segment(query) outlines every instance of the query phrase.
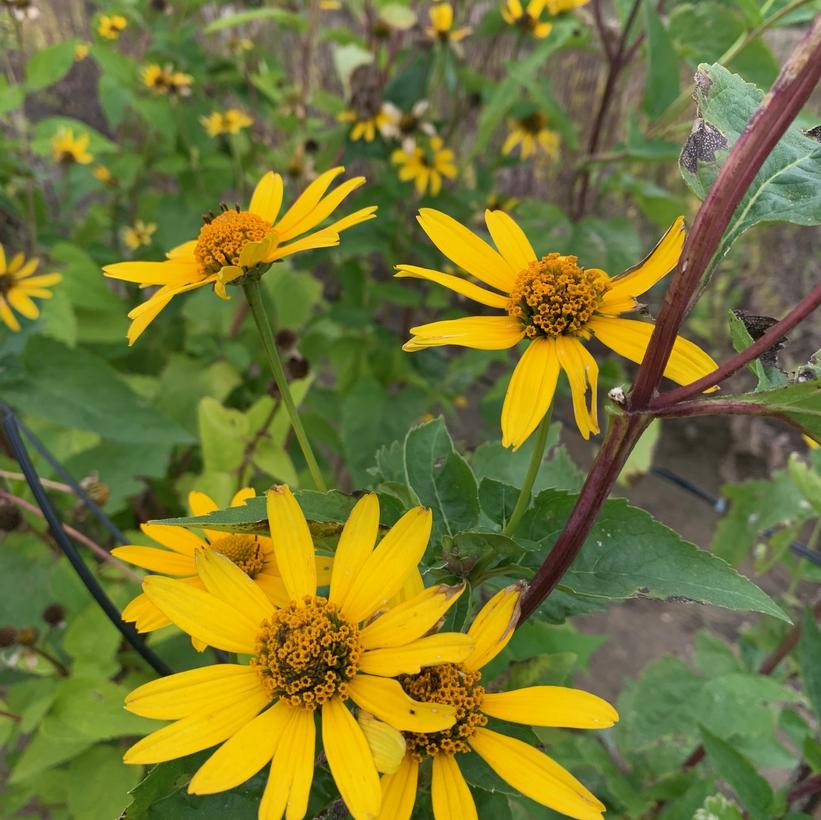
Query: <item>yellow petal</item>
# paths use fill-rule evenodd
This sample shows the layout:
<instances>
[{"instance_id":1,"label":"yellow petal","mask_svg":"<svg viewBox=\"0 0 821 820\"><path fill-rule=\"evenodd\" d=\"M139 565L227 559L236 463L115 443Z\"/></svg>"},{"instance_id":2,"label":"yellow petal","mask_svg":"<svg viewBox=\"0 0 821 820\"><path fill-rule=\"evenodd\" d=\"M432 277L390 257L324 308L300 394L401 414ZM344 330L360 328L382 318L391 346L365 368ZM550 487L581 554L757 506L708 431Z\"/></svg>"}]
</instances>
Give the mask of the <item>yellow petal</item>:
<instances>
[{"instance_id":1,"label":"yellow petal","mask_svg":"<svg viewBox=\"0 0 821 820\"><path fill-rule=\"evenodd\" d=\"M476 616L468 632L475 645L474 650L463 662L466 667L473 670L479 670L499 653L507 644L512 636L520 614L520 599L526 587L521 581L506 587L495 594L482 608Z\"/></svg>"},{"instance_id":2,"label":"yellow petal","mask_svg":"<svg viewBox=\"0 0 821 820\"><path fill-rule=\"evenodd\" d=\"M360 642L364 649L369 650L384 647L398 646L416 640L432 628L455 602L465 589L465 583L452 586L441 584L428 588L412 598L390 609L370 623L360 632Z\"/></svg>"},{"instance_id":3,"label":"yellow petal","mask_svg":"<svg viewBox=\"0 0 821 820\"><path fill-rule=\"evenodd\" d=\"M333 191L318 202L316 206L288 230L283 230L280 225L277 234L282 242L291 238L310 230L323 221L337 208L348 195L365 183L365 177L359 176L345 181Z\"/></svg>"},{"instance_id":4,"label":"yellow petal","mask_svg":"<svg viewBox=\"0 0 821 820\"><path fill-rule=\"evenodd\" d=\"M327 226L323 231L330 231L338 234L349 228L368 220L375 218L379 206L368 206L354 212Z\"/></svg>"},{"instance_id":5,"label":"yellow petal","mask_svg":"<svg viewBox=\"0 0 821 820\"><path fill-rule=\"evenodd\" d=\"M511 216L499 210L485 210L485 220L489 231L494 242L502 255L508 262L511 267L519 273L527 269L529 264L538 260L532 246L524 232Z\"/></svg>"},{"instance_id":6,"label":"yellow petal","mask_svg":"<svg viewBox=\"0 0 821 820\"><path fill-rule=\"evenodd\" d=\"M399 768L395 773L384 775L381 780L382 803L378 820L410 820L416 796L417 788L419 765L410 755L405 755Z\"/></svg>"},{"instance_id":7,"label":"yellow petal","mask_svg":"<svg viewBox=\"0 0 821 820\"><path fill-rule=\"evenodd\" d=\"M6 324L8 328L14 332L19 331L21 326L19 322L14 315L4 297L0 295L0 319Z\"/></svg>"},{"instance_id":8,"label":"yellow petal","mask_svg":"<svg viewBox=\"0 0 821 820\"><path fill-rule=\"evenodd\" d=\"M207 709L211 705L228 703L245 697L262 688L259 677L255 669L249 666L234 664L217 664L185 671L154 680L137 688L126 696L124 705L127 710L143 717L167 720L176 720Z\"/></svg>"},{"instance_id":9,"label":"yellow petal","mask_svg":"<svg viewBox=\"0 0 821 820\"><path fill-rule=\"evenodd\" d=\"M413 338L402 347L407 351L413 351L435 346L456 345L479 349L494 350L514 347L524 336L524 329L519 321L509 316L476 316L430 323L411 328Z\"/></svg>"},{"instance_id":10,"label":"yellow petal","mask_svg":"<svg viewBox=\"0 0 821 820\"><path fill-rule=\"evenodd\" d=\"M13 309L17 310L20 314L32 320L37 318L40 313L39 309L29 296L19 287L14 287L6 293L6 298Z\"/></svg>"},{"instance_id":11,"label":"yellow petal","mask_svg":"<svg viewBox=\"0 0 821 820\"><path fill-rule=\"evenodd\" d=\"M453 755L441 753L433 757L432 770L431 795L433 810L436 820L478 820L477 810L469 788Z\"/></svg>"},{"instance_id":12,"label":"yellow petal","mask_svg":"<svg viewBox=\"0 0 821 820\"><path fill-rule=\"evenodd\" d=\"M556 338L556 347L559 363L566 374L570 385L575 419L579 430L584 439L588 439L591 433L597 434L599 430L597 419L597 387L598 367L593 357L576 337L560 336ZM588 386L591 394L590 407L588 408L586 398Z\"/></svg>"},{"instance_id":13,"label":"yellow petal","mask_svg":"<svg viewBox=\"0 0 821 820\"><path fill-rule=\"evenodd\" d=\"M194 254L198 240L194 239L177 246L166 253L167 259L194 261Z\"/></svg>"},{"instance_id":14,"label":"yellow petal","mask_svg":"<svg viewBox=\"0 0 821 820\"><path fill-rule=\"evenodd\" d=\"M27 289L34 288L49 287L59 283L62 279L62 275L59 273L50 273L32 277L19 282L19 285Z\"/></svg>"},{"instance_id":15,"label":"yellow petal","mask_svg":"<svg viewBox=\"0 0 821 820\"><path fill-rule=\"evenodd\" d=\"M249 207L249 212L258 216L268 223L273 225L279 214L283 197L283 183L281 175L268 171L261 179L254 190Z\"/></svg>"},{"instance_id":16,"label":"yellow petal","mask_svg":"<svg viewBox=\"0 0 821 820\"><path fill-rule=\"evenodd\" d=\"M344 167L339 166L326 171L309 184L275 226L278 236L288 235L292 228L304 219L317 205L332 183L338 176L344 172Z\"/></svg>"},{"instance_id":17,"label":"yellow petal","mask_svg":"<svg viewBox=\"0 0 821 820\"><path fill-rule=\"evenodd\" d=\"M244 572L225 556L213 550L202 549L197 551L195 558L197 572L207 591L240 612L251 622L260 625L273 614L275 608L259 586Z\"/></svg>"},{"instance_id":18,"label":"yellow petal","mask_svg":"<svg viewBox=\"0 0 821 820\"><path fill-rule=\"evenodd\" d=\"M109 265L102 268L106 277L137 283L143 286L152 285L178 285L191 282L202 278L201 271L197 262L169 261L163 262L125 262Z\"/></svg>"},{"instance_id":19,"label":"yellow petal","mask_svg":"<svg viewBox=\"0 0 821 820\"><path fill-rule=\"evenodd\" d=\"M0 243L0 275L6 274L7 268L7 260L4 248Z\"/></svg>"},{"instance_id":20,"label":"yellow petal","mask_svg":"<svg viewBox=\"0 0 821 820\"><path fill-rule=\"evenodd\" d=\"M135 545L128 545L112 549L111 553L114 557L131 564L155 572L172 575L187 576L195 574L196 570L191 557L166 550Z\"/></svg>"},{"instance_id":21,"label":"yellow petal","mask_svg":"<svg viewBox=\"0 0 821 820\"><path fill-rule=\"evenodd\" d=\"M434 666L446 663L459 663L469 655L473 648L473 642L468 636L461 633L442 633L421 638L404 645L371 650L363 653L359 668L362 673L390 677L402 674L412 674L420 672L422 667Z\"/></svg>"},{"instance_id":22,"label":"yellow petal","mask_svg":"<svg viewBox=\"0 0 821 820\"><path fill-rule=\"evenodd\" d=\"M415 570L428 544L432 525L432 514L430 510L418 507L407 512L388 532L363 564L356 585L351 589L342 606L342 611L346 618L354 622L364 621L399 591L408 575Z\"/></svg>"},{"instance_id":23,"label":"yellow petal","mask_svg":"<svg viewBox=\"0 0 821 820\"><path fill-rule=\"evenodd\" d=\"M183 527L146 523L141 525L142 532L151 539L173 551L193 558L195 549L204 545L202 539Z\"/></svg>"},{"instance_id":24,"label":"yellow petal","mask_svg":"<svg viewBox=\"0 0 821 820\"><path fill-rule=\"evenodd\" d=\"M333 247L339 244L340 240L338 233L329 229L323 229L321 231L308 235L289 244L275 247L265 258L265 262L272 262L286 257L295 253L301 252L318 248Z\"/></svg>"},{"instance_id":25,"label":"yellow petal","mask_svg":"<svg viewBox=\"0 0 821 820\"><path fill-rule=\"evenodd\" d=\"M248 500L256 497L256 493L254 489L250 487L244 487L235 493L231 500L230 505L232 507L244 506Z\"/></svg>"},{"instance_id":26,"label":"yellow petal","mask_svg":"<svg viewBox=\"0 0 821 820\"><path fill-rule=\"evenodd\" d=\"M528 725L584 729L609 727L618 721L618 713L608 702L597 696L581 690L555 686L534 686L501 693L487 693L482 702L482 711L492 717Z\"/></svg>"},{"instance_id":27,"label":"yellow petal","mask_svg":"<svg viewBox=\"0 0 821 820\"><path fill-rule=\"evenodd\" d=\"M150 576L143 581L143 589L148 598L175 624L186 633L212 646L228 651L249 654L254 652L259 625L235 608L206 591L194 588L183 582L157 576Z\"/></svg>"},{"instance_id":28,"label":"yellow petal","mask_svg":"<svg viewBox=\"0 0 821 820\"><path fill-rule=\"evenodd\" d=\"M374 763L378 772L387 773L394 773L400 768L406 752L406 742L402 733L383 721L366 712L359 710L357 721L364 734L373 757Z\"/></svg>"},{"instance_id":29,"label":"yellow petal","mask_svg":"<svg viewBox=\"0 0 821 820\"><path fill-rule=\"evenodd\" d=\"M170 620L147 598L144 593L141 593L126 605L121 614L122 620L128 623L133 623L138 632L143 633L151 632L171 624Z\"/></svg>"},{"instance_id":30,"label":"yellow petal","mask_svg":"<svg viewBox=\"0 0 821 820\"><path fill-rule=\"evenodd\" d=\"M609 318L596 316L590 320L589 327L601 342L618 354L639 364L643 360L654 326L644 322L621 318ZM664 372L665 376L681 385L686 385L714 371L719 366L710 356L694 343L678 335L675 341L671 355Z\"/></svg>"},{"instance_id":31,"label":"yellow petal","mask_svg":"<svg viewBox=\"0 0 821 820\"><path fill-rule=\"evenodd\" d=\"M480 727L469 741L470 745L500 777L526 796L550 808L579 820L598 820L606 807L588 789L553 760L538 750L519 740Z\"/></svg>"},{"instance_id":32,"label":"yellow petal","mask_svg":"<svg viewBox=\"0 0 821 820\"><path fill-rule=\"evenodd\" d=\"M292 600L281 577L275 572L267 567L255 577L254 581L262 590L270 601L277 607L285 607Z\"/></svg>"},{"instance_id":33,"label":"yellow petal","mask_svg":"<svg viewBox=\"0 0 821 820\"><path fill-rule=\"evenodd\" d=\"M440 731L450 727L455 722L456 714L454 707L442 704L417 702L408 696L397 681L393 679L357 674L349 684L349 696L361 708L401 731L424 732Z\"/></svg>"},{"instance_id":34,"label":"yellow petal","mask_svg":"<svg viewBox=\"0 0 821 820\"><path fill-rule=\"evenodd\" d=\"M189 492L188 503L192 516L203 516L219 509L217 503L209 496L205 493L196 490Z\"/></svg>"},{"instance_id":35,"label":"yellow petal","mask_svg":"<svg viewBox=\"0 0 821 820\"><path fill-rule=\"evenodd\" d=\"M340 697L334 697L322 705L322 729L323 747L333 777L342 798L353 817L371 818L378 814L381 801L381 792L379 778L370 748L362 730Z\"/></svg>"},{"instance_id":36,"label":"yellow petal","mask_svg":"<svg viewBox=\"0 0 821 820\"><path fill-rule=\"evenodd\" d=\"M267 511L278 571L292 600L299 600L308 595L315 595L317 583L314 547L306 520L299 505L288 487L284 485L276 485L267 492Z\"/></svg>"},{"instance_id":37,"label":"yellow petal","mask_svg":"<svg viewBox=\"0 0 821 820\"><path fill-rule=\"evenodd\" d=\"M190 794L212 794L234 788L256 774L272 759L284 729L291 717L289 707L280 701L245 725L222 745L196 772L188 787Z\"/></svg>"},{"instance_id":38,"label":"yellow petal","mask_svg":"<svg viewBox=\"0 0 821 820\"><path fill-rule=\"evenodd\" d=\"M504 400L501 419L503 446L516 450L522 445L541 422L551 405L555 392L559 371L559 363L555 339L542 337L533 340L528 346L513 372Z\"/></svg>"},{"instance_id":39,"label":"yellow petal","mask_svg":"<svg viewBox=\"0 0 821 820\"><path fill-rule=\"evenodd\" d=\"M182 757L215 745L227 739L252 719L270 700L269 696L259 685L256 690L239 699L224 702L220 701L160 729L147 736L130 748L124 755L124 762L131 764L142 764L157 763Z\"/></svg>"},{"instance_id":40,"label":"yellow petal","mask_svg":"<svg viewBox=\"0 0 821 820\"><path fill-rule=\"evenodd\" d=\"M505 258L479 237L450 216L434 209L424 208L419 211L418 221L425 232L442 253L449 258L458 266L482 281L508 294L515 283L516 276L520 271L513 268Z\"/></svg>"},{"instance_id":41,"label":"yellow petal","mask_svg":"<svg viewBox=\"0 0 821 820\"><path fill-rule=\"evenodd\" d=\"M462 278L434 270L411 265L398 265L395 277L400 278L417 278L432 281L482 304L497 308L504 309L509 301L509 296L494 293Z\"/></svg>"},{"instance_id":42,"label":"yellow petal","mask_svg":"<svg viewBox=\"0 0 821 820\"><path fill-rule=\"evenodd\" d=\"M335 555L330 585L329 600L334 603L342 604L354 585L359 579L359 575L372 552L378 535L380 509L378 499L375 493L369 493L362 497L353 508L340 536Z\"/></svg>"}]
</instances>

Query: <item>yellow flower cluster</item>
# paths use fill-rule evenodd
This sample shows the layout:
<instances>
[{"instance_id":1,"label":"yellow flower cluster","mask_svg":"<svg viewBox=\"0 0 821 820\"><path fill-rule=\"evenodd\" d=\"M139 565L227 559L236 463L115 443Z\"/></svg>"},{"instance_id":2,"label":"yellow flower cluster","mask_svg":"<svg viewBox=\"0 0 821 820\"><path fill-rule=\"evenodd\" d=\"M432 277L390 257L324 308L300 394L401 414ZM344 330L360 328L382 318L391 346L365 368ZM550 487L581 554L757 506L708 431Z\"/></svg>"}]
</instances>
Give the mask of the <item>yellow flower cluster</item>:
<instances>
[{"instance_id":1,"label":"yellow flower cluster","mask_svg":"<svg viewBox=\"0 0 821 820\"><path fill-rule=\"evenodd\" d=\"M169 63L162 66L156 63L152 63L145 66L141 72L142 83L156 95L167 95L186 96L190 94L190 87L193 81L192 75L178 71Z\"/></svg>"},{"instance_id":2,"label":"yellow flower cluster","mask_svg":"<svg viewBox=\"0 0 821 820\"><path fill-rule=\"evenodd\" d=\"M97 30L99 35L104 38L110 40L117 40L128 24L127 20L124 16L117 14L112 15L104 15L99 18Z\"/></svg>"},{"instance_id":3,"label":"yellow flower cluster","mask_svg":"<svg viewBox=\"0 0 821 820\"><path fill-rule=\"evenodd\" d=\"M221 113L216 111L199 119L209 136L214 137L224 134L235 134L246 128L248 128L254 123L254 119L238 108L230 108Z\"/></svg>"}]
</instances>

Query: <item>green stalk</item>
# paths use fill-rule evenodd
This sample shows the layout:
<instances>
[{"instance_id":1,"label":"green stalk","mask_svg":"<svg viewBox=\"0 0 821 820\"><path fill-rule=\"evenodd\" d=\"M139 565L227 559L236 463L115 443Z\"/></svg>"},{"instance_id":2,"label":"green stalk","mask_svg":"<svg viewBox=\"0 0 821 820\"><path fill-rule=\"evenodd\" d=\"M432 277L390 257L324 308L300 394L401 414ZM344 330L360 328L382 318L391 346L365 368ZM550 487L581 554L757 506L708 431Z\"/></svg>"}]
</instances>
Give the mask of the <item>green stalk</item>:
<instances>
[{"instance_id":1,"label":"green stalk","mask_svg":"<svg viewBox=\"0 0 821 820\"><path fill-rule=\"evenodd\" d=\"M552 406L545 415L539 427L529 468L513 511L503 531L505 535L512 536L529 505L533 486L543 459L547 442L551 417Z\"/></svg>"},{"instance_id":2,"label":"green stalk","mask_svg":"<svg viewBox=\"0 0 821 820\"><path fill-rule=\"evenodd\" d=\"M316 488L324 493L328 490L303 426L290 390L284 369L276 347L274 334L264 305L261 285L259 276L245 277L243 288L269 363L270 368L289 416L290 421Z\"/></svg>"}]
</instances>

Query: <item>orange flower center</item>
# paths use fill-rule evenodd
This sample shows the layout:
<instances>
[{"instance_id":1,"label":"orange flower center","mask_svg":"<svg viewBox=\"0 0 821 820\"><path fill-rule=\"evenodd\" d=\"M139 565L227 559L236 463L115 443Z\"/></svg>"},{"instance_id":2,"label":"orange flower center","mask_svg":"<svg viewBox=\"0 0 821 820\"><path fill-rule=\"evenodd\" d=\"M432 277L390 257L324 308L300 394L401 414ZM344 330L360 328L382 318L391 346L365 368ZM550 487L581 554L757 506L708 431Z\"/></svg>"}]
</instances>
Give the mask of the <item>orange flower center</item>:
<instances>
[{"instance_id":1,"label":"orange flower center","mask_svg":"<svg viewBox=\"0 0 821 820\"><path fill-rule=\"evenodd\" d=\"M224 266L239 266L240 253L247 243L261 241L271 230L271 225L260 217L247 211L226 210L204 224L200 231L194 252L194 256L207 274L218 273Z\"/></svg>"},{"instance_id":2,"label":"orange flower center","mask_svg":"<svg viewBox=\"0 0 821 820\"><path fill-rule=\"evenodd\" d=\"M232 534L214 539L210 544L210 549L223 555L230 560L240 569L253 579L264 567L264 554L261 546L255 536L243 534Z\"/></svg>"},{"instance_id":3,"label":"orange flower center","mask_svg":"<svg viewBox=\"0 0 821 820\"><path fill-rule=\"evenodd\" d=\"M481 672L466 669L463 665L451 663L423 669L419 674L400 676L399 682L410 697L421 702L434 702L453 706L456 710L456 721L452 727L443 731L430 733L404 733L408 751L419 763L426 756L434 756L439 753L451 754L471 751L467 742L477 728L487 725L487 717L480 711L485 692L480 684Z\"/></svg>"},{"instance_id":4,"label":"orange flower center","mask_svg":"<svg viewBox=\"0 0 821 820\"><path fill-rule=\"evenodd\" d=\"M527 337L545 336L574 335L582 331L596 310L606 289L606 280L601 271L579 268L576 257L551 253L532 263L519 274L510 295L507 310L509 315L522 321Z\"/></svg>"},{"instance_id":5,"label":"orange flower center","mask_svg":"<svg viewBox=\"0 0 821 820\"><path fill-rule=\"evenodd\" d=\"M314 710L336 695L347 697L348 684L357 672L362 651L358 627L342 617L338 606L319 596L307 596L301 601L292 601L263 623L257 639L256 653L250 664L256 667L261 681L273 699L283 699L291 706Z\"/></svg>"}]
</instances>

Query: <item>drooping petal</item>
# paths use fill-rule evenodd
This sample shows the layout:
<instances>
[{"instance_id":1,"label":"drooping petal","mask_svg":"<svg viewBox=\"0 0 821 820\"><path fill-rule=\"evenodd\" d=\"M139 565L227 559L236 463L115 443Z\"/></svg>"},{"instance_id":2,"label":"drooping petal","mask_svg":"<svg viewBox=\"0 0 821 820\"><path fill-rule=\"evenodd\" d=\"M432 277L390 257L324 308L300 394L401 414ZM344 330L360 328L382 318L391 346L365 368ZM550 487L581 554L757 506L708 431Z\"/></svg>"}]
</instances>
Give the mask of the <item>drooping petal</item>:
<instances>
[{"instance_id":1,"label":"drooping petal","mask_svg":"<svg viewBox=\"0 0 821 820\"><path fill-rule=\"evenodd\" d=\"M13 309L17 310L20 314L32 320L38 318L40 311L35 302L26 294L24 290L18 287L14 287L6 293L6 298Z\"/></svg>"},{"instance_id":2,"label":"drooping petal","mask_svg":"<svg viewBox=\"0 0 821 820\"><path fill-rule=\"evenodd\" d=\"M333 697L322 705L322 729L323 747L333 777L342 798L353 817L375 817L379 811L381 800L381 792L379 778L370 748L362 730L340 697Z\"/></svg>"},{"instance_id":3,"label":"drooping petal","mask_svg":"<svg viewBox=\"0 0 821 820\"><path fill-rule=\"evenodd\" d=\"M283 180L279 174L269 171L259 181L252 196L249 207L249 212L258 216L270 224L274 224L279 214L283 198Z\"/></svg>"},{"instance_id":4,"label":"drooping petal","mask_svg":"<svg viewBox=\"0 0 821 820\"><path fill-rule=\"evenodd\" d=\"M469 655L474 645L469 636L461 633L442 633L421 638L404 645L365 651L362 656L359 668L362 673L388 677L392 677L402 674L414 674L420 672L422 667L434 666L446 663L459 663Z\"/></svg>"},{"instance_id":5,"label":"drooping petal","mask_svg":"<svg viewBox=\"0 0 821 820\"><path fill-rule=\"evenodd\" d=\"M469 298L478 303L497 308L505 309L510 297L495 293L479 286L463 278L444 273L434 270L412 265L398 265L395 277L400 278L417 278L432 281Z\"/></svg>"},{"instance_id":6,"label":"drooping petal","mask_svg":"<svg viewBox=\"0 0 821 820\"><path fill-rule=\"evenodd\" d=\"M529 264L537 260L537 256L524 232L512 217L501 210L485 210L486 224L495 244L504 258L508 261L510 267L519 273L527 269Z\"/></svg>"},{"instance_id":7,"label":"drooping petal","mask_svg":"<svg viewBox=\"0 0 821 820\"><path fill-rule=\"evenodd\" d=\"M272 540L277 563L277 567L292 600L299 600L306 596L315 594L317 583L314 546L305 517L298 503L286 485L276 485L267 492L267 511Z\"/></svg>"},{"instance_id":8,"label":"drooping petal","mask_svg":"<svg viewBox=\"0 0 821 820\"><path fill-rule=\"evenodd\" d=\"M424 732L441 731L453 725L456 715L455 709L447 705L415 701L405 693L398 681L392 679L358 674L349 683L349 696L361 708L401 731Z\"/></svg>"},{"instance_id":9,"label":"drooping petal","mask_svg":"<svg viewBox=\"0 0 821 820\"><path fill-rule=\"evenodd\" d=\"M410 820L416 796L418 779L419 765L413 757L406 755L397 771L392 774L383 775L381 782L382 801L381 808L377 820Z\"/></svg>"},{"instance_id":10,"label":"drooping petal","mask_svg":"<svg viewBox=\"0 0 821 820\"><path fill-rule=\"evenodd\" d=\"M472 795L453 754L441 753L433 757L432 768L431 797L434 815L437 820L478 820L478 815Z\"/></svg>"},{"instance_id":11,"label":"drooping petal","mask_svg":"<svg viewBox=\"0 0 821 820\"><path fill-rule=\"evenodd\" d=\"M374 764L378 772L390 774L396 772L401 765L407 749L406 741L402 733L369 713L358 709L357 721L364 734L373 757Z\"/></svg>"},{"instance_id":12,"label":"drooping petal","mask_svg":"<svg viewBox=\"0 0 821 820\"><path fill-rule=\"evenodd\" d=\"M478 349L493 350L512 348L524 337L524 329L518 320L509 316L476 316L430 323L410 328L414 337L403 346L403 350L414 351L430 347L446 345L455 345Z\"/></svg>"},{"instance_id":13,"label":"drooping petal","mask_svg":"<svg viewBox=\"0 0 821 820\"><path fill-rule=\"evenodd\" d=\"M542 752L519 740L479 727L469 741L471 746L499 776L524 795L546 806L578 820L599 820L606 807L588 789L562 767Z\"/></svg>"},{"instance_id":14,"label":"drooping petal","mask_svg":"<svg viewBox=\"0 0 821 820\"><path fill-rule=\"evenodd\" d=\"M501 419L503 446L517 450L538 426L551 406L557 385L559 370L559 361L554 338L539 337L533 340L528 346L513 372L504 400Z\"/></svg>"},{"instance_id":15,"label":"drooping petal","mask_svg":"<svg viewBox=\"0 0 821 820\"><path fill-rule=\"evenodd\" d=\"M468 669L479 670L499 653L507 644L512 636L520 614L520 599L526 587L521 581L506 587L495 594L482 608L476 616L468 632L475 645L474 651L462 662Z\"/></svg>"},{"instance_id":16,"label":"drooping petal","mask_svg":"<svg viewBox=\"0 0 821 820\"><path fill-rule=\"evenodd\" d=\"M498 693L487 693L482 702L482 711L492 717L527 725L586 729L610 727L618 721L618 713L608 702L597 696L581 690L556 686L535 686Z\"/></svg>"},{"instance_id":17,"label":"drooping petal","mask_svg":"<svg viewBox=\"0 0 821 820\"><path fill-rule=\"evenodd\" d=\"M259 625L273 614L274 608L269 599L254 581L225 556L212 550L202 549L197 551L195 561L198 574L208 592L239 611L250 621Z\"/></svg>"},{"instance_id":18,"label":"drooping petal","mask_svg":"<svg viewBox=\"0 0 821 820\"><path fill-rule=\"evenodd\" d=\"M111 555L130 564L155 572L170 575L187 576L194 575L196 571L193 559L189 556L184 555L168 550L136 545L126 545L112 550Z\"/></svg>"},{"instance_id":19,"label":"drooping petal","mask_svg":"<svg viewBox=\"0 0 821 820\"><path fill-rule=\"evenodd\" d=\"M599 430L596 410L598 365L577 337L559 336L556 340L556 348L559 362L567 376L570 386L576 424L583 438L588 439L591 433L597 434ZM589 387L591 396L589 409L586 398Z\"/></svg>"},{"instance_id":20,"label":"drooping petal","mask_svg":"<svg viewBox=\"0 0 821 820\"><path fill-rule=\"evenodd\" d=\"M6 300L3 296L0 296L0 318L8 328L14 332L19 331L21 327L19 322L10 308Z\"/></svg>"},{"instance_id":21,"label":"drooping petal","mask_svg":"<svg viewBox=\"0 0 821 820\"><path fill-rule=\"evenodd\" d=\"M335 555L330 584L329 601L341 605L357 581L367 559L372 553L378 533L380 511L378 498L375 493L368 493L359 500L353 508L340 536Z\"/></svg>"}]
</instances>

